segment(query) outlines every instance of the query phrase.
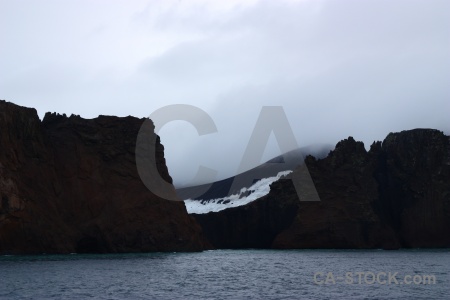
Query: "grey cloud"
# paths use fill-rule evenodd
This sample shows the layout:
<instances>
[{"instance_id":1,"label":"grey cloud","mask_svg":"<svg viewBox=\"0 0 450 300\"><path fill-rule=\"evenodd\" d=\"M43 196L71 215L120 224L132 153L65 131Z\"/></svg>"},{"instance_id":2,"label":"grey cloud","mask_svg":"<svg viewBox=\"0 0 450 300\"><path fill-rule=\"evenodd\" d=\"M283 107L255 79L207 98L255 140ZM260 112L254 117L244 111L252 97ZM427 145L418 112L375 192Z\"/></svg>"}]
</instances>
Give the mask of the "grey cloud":
<instances>
[{"instance_id":1,"label":"grey cloud","mask_svg":"<svg viewBox=\"0 0 450 300\"><path fill-rule=\"evenodd\" d=\"M103 13L98 4L90 13L81 13L82 9L73 9L73 15L65 13L67 20L60 20L61 26L52 26L50 21L42 28L36 22L37 33L22 13L9 18L3 13L0 27L7 42L1 49L0 97L24 105L36 107L41 115L48 110L93 117L100 114L147 116L153 111L167 104L184 103L195 105L207 111L213 118L219 130L217 134L199 137L191 126L184 122L175 122L166 126L161 132L170 171L176 183L185 184L195 175L199 164L219 170L219 177L232 176L237 169L262 105L280 105L284 108L299 144L303 146L313 143L334 143L351 135L369 145L374 140L382 140L388 132L429 126L450 133L448 118L450 87L450 2L435 0L430 1L400 0L396 1L316 0L310 1L259 1L252 5L242 5L229 10L213 13L202 4L185 9L176 4L164 6L165 1L152 1L123 9L116 4ZM58 9L44 5L29 22L51 16ZM265 158L280 154L273 136L265 153ZM122 73L128 61L139 62ZM82 28L77 31L78 21L87 16ZM103 64L91 69L97 60L101 60ZM13 24L23 24L16 32ZM37 45L30 48L30 40ZM162 49L156 56L155 48Z\"/></svg>"}]
</instances>

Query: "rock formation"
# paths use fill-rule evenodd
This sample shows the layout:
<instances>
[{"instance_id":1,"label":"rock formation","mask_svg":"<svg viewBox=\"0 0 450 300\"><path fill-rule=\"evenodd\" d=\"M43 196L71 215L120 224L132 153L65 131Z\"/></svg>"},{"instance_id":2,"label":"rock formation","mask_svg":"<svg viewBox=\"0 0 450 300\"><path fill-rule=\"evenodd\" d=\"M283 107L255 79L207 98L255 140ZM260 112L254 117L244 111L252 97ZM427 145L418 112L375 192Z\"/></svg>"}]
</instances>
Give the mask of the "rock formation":
<instances>
[{"instance_id":1,"label":"rock formation","mask_svg":"<svg viewBox=\"0 0 450 300\"><path fill-rule=\"evenodd\" d=\"M212 212L205 214L192 214L200 224L209 240L216 248L230 248L234 249L243 248L270 248L275 237L292 223L297 213L299 202L292 184L285 184L286 178L273 183L269 194L246 205L227 209L219 212Z\"/></svg>"},{"instance_id":2,"label":"rock formation","mask_svg":"<svg viewBox=\"0 0 450 300\"><path fill-rule=\"evenodd\" d=\"M188 216L183 202L165 200L148 190L139 177L135 157L136 138L144 119L102 116L88 120L75 115L69 116L47 113L41 122L35 110L0 101L0 254L96 252L185 251L197 251L212 247L203 235L202 229L212 245L218 248L378 248L393 249L401 247L450 247L450 138L439 131L430 129L419 129L389 134L383 142L375 142L367 152L363 144L350 137L338 143L326 158L320 159L308 156L305 161L321 200L317 202L310 202L299 199L291 179L300 169L272 184L269 194L247 205L209 214ZM164 148L152 130L149 134L154 137L156 171L167 183L173 183L164 160ZM174 187L170 184L164 193L176 196Z\"/></svg>"},{"instance_id":3,"label":"rock formation","mask_svg":"<svg viewBox=\"0 0 450 300\"><path fill-rule=\"evenodd\" d=\"M383 142L377 142L372 145L370 151L366 151L362 142L357 142L351 137L338 143L326 158L318 160L309 155L305 160L321 200L317 202L300 201L290 178L285 178L273 183L269 194L245 206L225 210L220 212L194 216L202 226L213 245L219 248L278 248L282 249L303 248L378 248L393 249L401 247L450 247L450 139L440 131L428 129L416 129L397 133L390 133Z\"/></svg>"},{"instance_id":4,"label":"rock formation","mask_svg":"<svg viewBox=\"0 0 450 300\"><path fill-rule=\"evenodd\" d=\"M198 251L210 246L202 234L200 226L188 215L182 202L164 200L154 195L144 186L137 173L135 159L136 136L144 120L131 117L124 118L104 116L88 120L74 115L68 116L47 113L41 123L35 109L22 107L0 100L0 254L41 253L173 251ZM157 136L155 161L160 174L168 183L172 182L165 164L163 148ZM167 193L176 193L174 189Z\"/></svg>"}]
</instances>

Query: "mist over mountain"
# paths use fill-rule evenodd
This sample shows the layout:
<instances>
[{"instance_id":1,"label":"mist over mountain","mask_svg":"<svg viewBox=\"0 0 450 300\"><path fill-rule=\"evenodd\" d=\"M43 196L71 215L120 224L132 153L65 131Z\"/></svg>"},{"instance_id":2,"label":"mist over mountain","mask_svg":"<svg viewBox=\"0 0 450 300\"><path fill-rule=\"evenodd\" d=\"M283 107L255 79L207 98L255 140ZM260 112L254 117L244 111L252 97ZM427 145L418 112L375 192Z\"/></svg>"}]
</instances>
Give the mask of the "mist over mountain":
<instances>
[{"instance_id":1,"label":"mist over mountain","mask_svg":"<svg viewBox=\"0 0 450 300\"><path fill-rule=\"evenodd\" d=\"M356 1L352 0L296 0L262 1L258 0L196 1L163 0L108 3L101 0L87 6L71 1L45 3L26 0L1 2L0 18L3 38L0 59L0 98L28 107L35 107L41 120L48 111L79 115L88 120L99 115L147 117L166 105L187 104L198 107L210 115L217 127L217 133L200 136L194 127L184 121L173 121L165 125L158 134L166 148L167 163L176 186L187 186L202 183L194 180L199 165L217 171L215 181L233 176L242 171L239 166L262 107L267 106L282 106L299 147L322 143L334 145L344 137L351 136L369 146L372 141L384 139L386 133L415 128L435 128L450 134L449 110L450 46L450 2L439 0ZM263 159L248 169L283 153L272 136L269 142Z\"/></svg>"},{"instance_id":2,"label":"mist over mountain","mask_svg":"<svg viewBox=\"0 0 450 300\"><path fill-rule=\"evenodd\" d=\"M319 144L304 147L288 152L273 158L262 164L250 170L225 179L214 182L208 182L204 184L187 187L177 187L177 194L182 199L199 199L206 200L225 197L237 193L243 188L247 188L260 179L276 176L280 172L295 169L298 165L303 164L305 156L311 155L319 158L323 158L333 149L332 145Z\"/></svg>"},{"instance_id":3,"label":"mist over mountain","mask_svg":"<svg viewBox=\"0 0 450 300\"><path fill-rule=\"evenodd\" d=\"M79 1L0 0L0 100L0 128L0 299L81 299L85 298L150 299L429 299L448 298L450 267L450 0L187 0ZM348 281L329 284L329 274L336 275L360 275ZM399 285L391 284L391 273L399 274Z\"/></svg>"}]
</instances>

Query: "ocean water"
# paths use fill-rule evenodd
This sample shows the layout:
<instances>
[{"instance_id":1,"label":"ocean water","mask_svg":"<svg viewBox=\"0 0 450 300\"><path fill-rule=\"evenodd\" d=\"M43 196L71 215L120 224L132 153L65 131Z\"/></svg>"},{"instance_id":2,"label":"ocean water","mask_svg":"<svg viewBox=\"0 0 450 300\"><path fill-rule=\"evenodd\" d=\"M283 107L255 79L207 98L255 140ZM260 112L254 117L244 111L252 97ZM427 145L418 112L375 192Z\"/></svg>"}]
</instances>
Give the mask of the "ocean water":
<instances>
[{"instance_id":1,"label":"ocean water","mask_svg":"<svg viewBox=\"0 0 450 300\"><path fill-rule=\"evenodd\" d=\"M395 251L369 250L219 250L196 253L171 253L80 255L0 256L0 299L223 299L450 299L450 249L442 250L399 250Z\"/></svg>"}]
</instances>

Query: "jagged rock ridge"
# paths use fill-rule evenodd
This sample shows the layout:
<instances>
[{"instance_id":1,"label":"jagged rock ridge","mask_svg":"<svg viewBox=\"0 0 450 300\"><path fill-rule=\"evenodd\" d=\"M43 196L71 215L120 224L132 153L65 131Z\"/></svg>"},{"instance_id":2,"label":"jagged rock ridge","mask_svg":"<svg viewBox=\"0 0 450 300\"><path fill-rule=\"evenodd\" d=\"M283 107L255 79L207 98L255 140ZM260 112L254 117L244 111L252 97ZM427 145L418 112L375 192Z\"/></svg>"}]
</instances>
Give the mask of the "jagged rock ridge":
<instances>
[{"instance_id":1,"label":"jagged rock ridge","mask_svg":"<svg viewBox=\"0 0 450 300\"><path fill-rule=\"evenodd\" d=\"M73 115L69 117L47 113L41 123L35 109L22 107L0 100L0 254L96 252L184 251L197 251L209 247L201 232L201 228L187 213L182 202L164 200L151 193L141 181L136 170L135 155L136 136L144 120L131 117L124 118L104 116L88 120ZM165 163L163 148L157 137L155 161L160 175L168 182L172 182ZM168 193L176 194L174 189Z\"/></svg>"},{"instance_id":2,"label":"jagged rock ridge","mask_svg":"<svg viewBox=\"0 0 450 300\"><path fill-rule=\"evenodd\" d=\"M318 160L311 156L307 157L305 161L320 196L321 202L300 201L290 179L284 178L272 184L270 194L243 207L232 208L219 212L200 215L194 215L201 225L214 246L221 248L376 248L394 249L401 247L450 247L450 162L450 146L449 137L437 130L427 129L416 129L397 133L390 133L383 142L377 142L372 145L370 151L366 151L362 142L357 142L351 137L338 143L326 158Z\"/></svg>"}]
</instances>

